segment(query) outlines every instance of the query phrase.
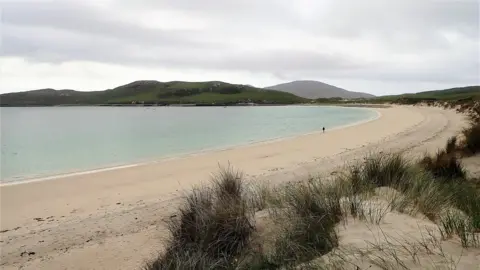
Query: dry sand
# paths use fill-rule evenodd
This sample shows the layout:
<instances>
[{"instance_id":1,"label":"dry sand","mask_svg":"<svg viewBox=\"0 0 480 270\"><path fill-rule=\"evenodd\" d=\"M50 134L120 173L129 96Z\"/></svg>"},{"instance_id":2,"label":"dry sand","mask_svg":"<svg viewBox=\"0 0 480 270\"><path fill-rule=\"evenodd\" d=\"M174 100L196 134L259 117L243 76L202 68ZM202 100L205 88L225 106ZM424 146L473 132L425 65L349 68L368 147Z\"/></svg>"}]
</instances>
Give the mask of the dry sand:
<instances>
[{"instance_id":1,"label":"dry sand","mask_svg":"<svg viewBox=\"0 0 480 270\"><path fill-rule=\"evenodd\" d=\"M464 117L452 111L436 108L401 106L389 108L374 108L382 115L379 119L362 124L310 135L203 154L121 169L8 186L0 186L1 206L1 265L3 269L112 269L138 269L142 262L154 256L160 249L162 239L166 234L162 221L172 215L182 193L193 185L206 181L218 168L218 164L231 164L244 171L249 180L280 182L292 180L313 173L330 173L347 162L362 158L366 153L374 151L396 151L405 150L414 156L427 151L434 151L445 144L447 138L458 133L465 124Z\"/></svg>"}]
</instances>

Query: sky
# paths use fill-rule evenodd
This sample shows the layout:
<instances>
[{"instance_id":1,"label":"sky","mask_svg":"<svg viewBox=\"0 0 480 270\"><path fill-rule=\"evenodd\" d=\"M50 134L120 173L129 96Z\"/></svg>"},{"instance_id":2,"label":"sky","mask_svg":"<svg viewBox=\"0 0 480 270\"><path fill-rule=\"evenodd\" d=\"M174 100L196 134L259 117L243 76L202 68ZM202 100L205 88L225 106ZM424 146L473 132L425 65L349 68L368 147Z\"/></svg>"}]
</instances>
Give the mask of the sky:
<instances>
[{"instance_id":1,"label":"sky","mask_svg":"<svg viewBox=\"0 0 480 270\"><path fill-rule=\"evenodd\" d=\"M414 92L480 84L480 9L479 0L221 0L0 0L0 93L46 88L71 89L86 91L108 89L137 80L181 81L207 81L216 80L263 87L295 80L317 80L353 91L361 91L378 95Z\"/></svg>"}]
</instances>

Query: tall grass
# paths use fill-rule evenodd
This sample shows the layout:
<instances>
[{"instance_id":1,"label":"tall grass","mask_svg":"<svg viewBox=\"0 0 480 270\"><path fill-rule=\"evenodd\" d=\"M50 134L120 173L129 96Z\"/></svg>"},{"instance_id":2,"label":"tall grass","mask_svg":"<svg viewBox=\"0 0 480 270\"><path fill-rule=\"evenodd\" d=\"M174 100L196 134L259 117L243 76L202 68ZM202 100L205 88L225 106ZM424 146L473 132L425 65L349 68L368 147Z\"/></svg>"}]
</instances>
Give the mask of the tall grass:
<instances>
[{"instance_id":1,"label":"tall grass","mask_svg":"<svg viewBox=\"0 0 480 270\"><path fill-rule=\"evenodd\" d=\"M448 139L446 144L445 151L447 154L451 154L455 152L457 145L457 137L453 136L452 137Z\"/></svg>"},{"instance_id":2,"label":"tall grass","mask_svg":"<svg viewBox=\"0 0 480 270\"><path fill-rule=\"evenodd\" d=\"M445 181L449 177L455 179L465 176L461 164L446 162L437 154L428 165L411 162L401 154L378 153L367 156L362 163L351 166L334 181L326 181L318 177L273 188L262 183L246 186L241 174L229 168L221 170L213 179L210 187L196 188L186 196L177 216L168 222L170 237L165 247L165 252L153 260L144 265L144 270L173 269L287 269L306 265L313 259L335 250L339 243L336 226L348 216L361 219L379 225L387 213L394 210L413 215L420 213L437 223L444 238L458 236L465 247L477 245L480 225L480 193L466 181ZM273 234L261 234L256 227L255 212L265 209L272 223L269 229ZM457 141L450 139L442 155L455 156L454 146ZM381 195L384 201L375 201L371 199Z\"/></svg>"},{"instance_id":3,"label":"tall grass","mask_svg":"<svg viewBox=\"0 0 480 270\"><path fill-rule=\"evenodd\" d=\"M423 158L419 161L419 165L425 170L432 174L436 178L448 181L456 180L458 181L462 181L466 179L466 173L460 160L457 154L458 149L457 146L457 138L454 136L447 140L446 147L442 150L438 150L436 154L432 156L426 153Z\"/></svg>"},{"instance_id":4,"label":"tall grass","mask_svg":"<svg viewBox=\"0 0 480 270\"><path fill-rule=\"evenodd\" d=\"M480 244L480 237L473 226L472 219L468 216L457 211L455 212L449 211L441 220L440 232L443 239L450 239L453 235L457 235L460 239L462 246L466 248L471 247L478 247Z\"/></svg>"},{"instance_id":5,"label":"tall grass","mask_svg":"<svg viewBox=\"0 0 480 270\"><path fill-rule=\"evenodd\" d=\"M471 218L471 223L473 227L476 231L480 232L480 192L475 186L475 185L469 182L463 182L459 183L451 183L446 186L452 198L452 203L454 207L460 210Z\"/></svg>"},{"instance_id":6,"label":"tall grass","mask_svg":"<svg viewBox=\"0 0 480 270\"><path fill-rule=\"evenodd\" d=\"M171 236L167 244L165 253L153 261L146 264L144 270L171 269L219 269L232 267L236 257L240 255L249 245L251 236L255 230L253 215L249 208L243 192L243 182L240 174L229 168L223 170L212 180L213 188L205 188L195 189L185 197L184 203L179 210L178 218L171 219L168 223L168 229Z\"/></svg>"},{"instance_id":7,"label":"tall grass","mask_svg":"<svg viewBox=\"0 0 480 270\"><path fill-rule=\"evenodd\" d=\"M432 157L427 155L418 163L422 168L433 176L435 181L440 181L442 185L438 186L443 190L438 194L440 194L449 200L452 206L462 211L471 218L471 225L475 230L480 229L480 193L477 188L466 180L466 172L460 160L457 155L457 144L456 137L453 137L448 140L444 150L440 150ZM476 123L472 121L472 128L468 130L474 129Z\"/></svg>"},{"instance_id":8,"label":"tall grass","mask_svg":"<svg viewBox=\"0 0 480 270\"><path fill-rule=\"evenodd\" d=\"M327 253L338 245L338 238L335 228L336 224L340 221L343 215L340 204L341 195L335 185L327 185L323 183L321 179L313 178L306 181L292 183L276 190L276 198L270 208L270 214L275 223L275 234L272 247L257 255L256 259L251 261L248 265L248 269L278 269L284 267L292 267Z\"/></svg>"},{"instance_id":9,"label":"tall grass","mask_svg":"<svg viewBox=\"0 0 480 270\"><path fill-rule=\"evenodd\" d=\"M459 158L453 152L449 153L444 150L439 150L433 157L429 155L425 155L424 158L420 161L420 165L427 171L433 174L434 177L446 180L464 180L466 177L466 173L463 167Z\"/></svg>"},{"instance_id":10,"label":"tall grass","mask_svg":"<svg viewBox=\"0 0 480 270\"><path fill-rule=\"evenodd\" d=\"M470 110L470 126L464 129L462 132L465 138L463 146L463 149L466 154L472 155L476 154L480 152L480 103L473 106Z\"/></svg>"},{"instance_id":11,"label":"tall grass","mask_svg":"<svg viewBox=\"0 0 480 270\"><path fill-rule=\"evenodd\" d=\"M350 190L351 194L359 194L367 192L371 192L378 187L383 187L400 186L406 182L405 179L409 177L411 165L401 154L397 153L390 154L384 153L374 153L366 156L363 162L348 167L345 173L339 175L337 181L343 185L342 189Z\"/></svg>"},{"instance_id":12,"label":"tall grass","mask_svg":"<svg viewBox=\"0 0 480 270\"><path fill-rule=\"evenodd\" d=\"M405 180L409 183L402 184L400 188L396 188L402 191L403 196L399 196L398 198L394 198L392 208L400 212L407 213L411 215L414 215L419 212L423 214L431 220L435 221L443 210L449 208L451 204L452 197L448 188L440 182L435 180L430 174L418 169L412 169L410 177Z\"/></svg>"},{"instance_id":13,"label":"tall grass","mask_svg":"<svg viewBox=\"0 0 480 270\"><path fill-rule=\"evenodd\" d=\"M347 173L338 180L351 185L351 194L360 194L371 191L373 187L387 186L396 190L403 195L391 198L391 207L396 210L413 214L419 211L432 220L436 220L441 211L451 206L459 209L472 217L473 223L476 228L480 228L480 195L476 188L465 181L445 181L449 179L465 179L465 172L459 160L453 154L444 160L442 155L447 155L445 150L429 161L422 160L419 168L415 163L409 162L400 154L374 154L367 156L362 164L351 166ZM361 196L354 197L350 196L350 208L352 216L358 214L362 206ZM452 140L446 145L452 145Z\"/></svg>"},{"instance_id":14,"label":"tall grass","mask_svg":"<svg viewBox=\"0 0 480 270\"><path fill-rule=\"evenodd\" d=\"M465 138L464 144L464 148L467 153L470 154L476 154L480 152L480 121L478 122L472 122L471 126L463 130L463 134Z\"/></svg>"},{"instance_id":15,"label":"tall grass","mask_svg":"<svg viewBox=\"0 0 480 270\"><path fill-rule=\"evenodd\" d=\"M374 154L367 156L364 164L359 168L360 172L360 177L362 177L364 182L369 181L377 187L398 185L402 183L402 182L409 173L410 164L401 154L397 153L389 154L384 153L380 154Z\"/></svg>"},{"instance_id":16,"label":"tall grass","mask_svg":"<svg viewBox=\"0 0 480 270\"><path fill-rule=\"evenodd\" d=\"M338 245L338 238L334 229L335 225L341 220L342 214L340 203L341 196L333 186L323 184L321 180L317 179L310 179L307 183L301 183L287 187L284 192L284 208L278 211L274 216L285 222L283 228L283 235L276 240L275 259L284 265L291 261L302 261L328 252Z\"/></svg>"}]
</instances>

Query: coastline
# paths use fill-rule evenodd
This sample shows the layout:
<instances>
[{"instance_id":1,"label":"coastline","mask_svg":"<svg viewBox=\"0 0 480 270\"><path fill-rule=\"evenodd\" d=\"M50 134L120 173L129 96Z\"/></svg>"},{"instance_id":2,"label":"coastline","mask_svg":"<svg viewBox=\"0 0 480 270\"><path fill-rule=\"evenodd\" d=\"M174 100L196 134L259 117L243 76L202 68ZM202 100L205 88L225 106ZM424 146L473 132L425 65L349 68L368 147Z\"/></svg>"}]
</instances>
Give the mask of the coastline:
<instances>
[{"instance_id":1,"label":"coastline","mask_svg":"<svg viewBox=\"0 0 480 270\"><path fill-rule=\"evenodd\" d=\"M1 265L7 269L109 269L134 269L139 267L143 261L154 256L160 249L166 230L162 220L168 219L177 208L179 199L185 191L208 180L220 165L230 164L243 171L246 178L255 182L268 181L275 183L301 179L309 174L329 175L347 162L361 160L365 154L377 151L407 151L411 154L433 152L444 146L446 139L460 131L464 125L464 116L457 114L453 111L436 108L405 106L392 106L392 108L377 109L383 116L374 121L333 130L324 134L318 133L277 141L246 146L152 164L71 177L9 186L0 186L2 214L1 225L3 241L0 245L2 249ZM35 253L30 256L19 256L22 251Z\"/></svg>"},{"instance_id":2,"label":"coastline","mask_svg":"<svg viewBox=\"0 0 480 270\"><path fill-rule=\"evenodd\" d=\"M249 147L257 145L265 144L298 138L304 136L324 133L320 130L315 131L289 136L272 138L258 141L227 146L226 147L212 148L199 151L194 151L186 153L176 154L171 155L150 160L135 162L127 162L115 165L114 164L110 165L102 166L85 170L73 170L68 172L47 174L36 176L31 176L21 177L14 180L7 179L0 182L0 187L25 184L37 182L53 180L67 178L76 176L87 175L121 169L150 165L177 159L182 159L217 152L231 150L238 148ZM382 116L381 112L374 108L389 108L382 106L383 107L359 106L340 106L340 107L351 108L361 108L365 110L369 110L377 114L373 117L355 122L330 128L327 132L363 124L377 120ZM333 105L318 105L316 106L329 107L338 107ZM286 105L289 106L303 106L301 105Z\"/></svg>"}]
</instances>

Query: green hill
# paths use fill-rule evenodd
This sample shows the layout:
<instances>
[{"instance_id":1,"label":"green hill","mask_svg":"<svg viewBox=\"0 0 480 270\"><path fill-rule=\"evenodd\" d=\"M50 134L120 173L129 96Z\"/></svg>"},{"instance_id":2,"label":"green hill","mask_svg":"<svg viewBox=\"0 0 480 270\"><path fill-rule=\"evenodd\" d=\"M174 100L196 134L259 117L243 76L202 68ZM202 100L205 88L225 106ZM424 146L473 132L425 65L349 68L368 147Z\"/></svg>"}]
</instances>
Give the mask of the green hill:
<instances>
[{"instance_id":1,"label":"green hill","mask_svg":"<svg viewBox=\"0 0 480 270\"><path fill-rule=\"evenodd\" d=\"M0 106L44 106L67 105L102 105L155 104L161 105L178 104L219 105L228 105L251 102L259 104L291 104L304 102L309 100L288 93L279 91L256 88L251 86L231 84L217 81L205 82L187 82L175 81L169 82L147 81L137 81L112 89L102 91L86 92L71 90L65 90L43 89L16 93L0 94Z\"/></svg>"},{"instance_id":2,"label":"green hill","mask_svg":"<svg viewBox=\"0 0 480 270\"><path fill-rule=\"evenodd\" d=\"M404 103L415 103L419 101L445 101L468 100L480 100L480 86L468 86L466 87L461 87L442 90L428 91L421 92L410 94L395 95L387 96L382 96L371 100L373 101L395 102L404 100Z\"/></svg>"}]
</instances>

